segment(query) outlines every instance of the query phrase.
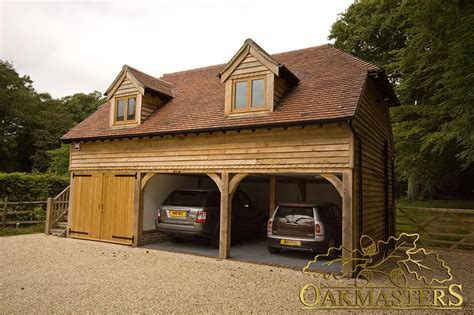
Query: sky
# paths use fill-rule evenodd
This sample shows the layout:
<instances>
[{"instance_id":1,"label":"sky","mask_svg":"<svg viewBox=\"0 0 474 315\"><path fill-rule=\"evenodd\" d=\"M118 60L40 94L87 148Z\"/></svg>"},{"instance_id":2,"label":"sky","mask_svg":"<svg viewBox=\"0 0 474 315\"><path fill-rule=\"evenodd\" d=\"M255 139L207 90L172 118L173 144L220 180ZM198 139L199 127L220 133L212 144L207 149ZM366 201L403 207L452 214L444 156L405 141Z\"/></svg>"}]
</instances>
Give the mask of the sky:
<instances>
[{"instance_id":1,"label":"sky","mask_svg":"<svg viewBox=\"0 0 474 315\"><path fill-rule=\"evenodd\" d=\"M162 74L228 62L241 46L246 38L251 38L270 54L315 46L327 43L330 27L353 0L322 1L284 0L261 1L253 0L227 0L108 1L16 1L0 0L0 59L10 61L21 75L29 75L34 82L36 91L49 93L54 97L61 97L79 92L89 93L95 90L104 92L120 71L123 65L127 64L156 77Z\"/></svg>"}]
</instances>

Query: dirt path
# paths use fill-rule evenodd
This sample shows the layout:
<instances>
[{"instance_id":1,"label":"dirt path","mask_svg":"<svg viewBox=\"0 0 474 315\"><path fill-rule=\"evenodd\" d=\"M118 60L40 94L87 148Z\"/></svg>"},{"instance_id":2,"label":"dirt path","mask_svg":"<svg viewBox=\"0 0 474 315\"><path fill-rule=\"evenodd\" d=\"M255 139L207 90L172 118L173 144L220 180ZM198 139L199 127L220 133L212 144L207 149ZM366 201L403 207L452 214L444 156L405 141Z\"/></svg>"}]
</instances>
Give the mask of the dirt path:
<instances>
[{"instance_id":1,"label":"dirt path","mask_svg":"<svg viewBox=\"0 0 474 315\"><path fill-rule=\"evenodd\" d=\"M0 237L0 313L38 312L42 313L71 312L97 312L146 313L169 312L182 313L193 311L209 313L266 312L290 313L303 312L297 295L302 286L314 280L297 271L234 261L221 261L216 259L88 241L50 237L41 234ZM454 282L464 284L464 297L468 304L473 298L474 281L473 268L474 254L447 253L442 253L453 270Z\"/></svg>"}]
</instances>

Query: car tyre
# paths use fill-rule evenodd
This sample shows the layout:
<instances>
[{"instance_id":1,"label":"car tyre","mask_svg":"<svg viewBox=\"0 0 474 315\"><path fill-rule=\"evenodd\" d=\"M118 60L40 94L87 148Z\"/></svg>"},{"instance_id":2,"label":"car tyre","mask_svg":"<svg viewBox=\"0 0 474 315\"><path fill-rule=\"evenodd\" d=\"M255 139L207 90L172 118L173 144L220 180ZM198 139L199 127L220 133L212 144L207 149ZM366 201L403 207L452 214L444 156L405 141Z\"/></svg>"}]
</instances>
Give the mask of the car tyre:
<instances>
[{"instance_id":1,"label":"car tyre","mask_svg":"<svg viewBox=\"0 0 474 315\"><path fill-rule=\"evenodd\" d=\"M282 249L271 246L269 246L267 247L269 252L272 254L277 254L281 252L281 250Z\"/></svg>"}]
</instances>

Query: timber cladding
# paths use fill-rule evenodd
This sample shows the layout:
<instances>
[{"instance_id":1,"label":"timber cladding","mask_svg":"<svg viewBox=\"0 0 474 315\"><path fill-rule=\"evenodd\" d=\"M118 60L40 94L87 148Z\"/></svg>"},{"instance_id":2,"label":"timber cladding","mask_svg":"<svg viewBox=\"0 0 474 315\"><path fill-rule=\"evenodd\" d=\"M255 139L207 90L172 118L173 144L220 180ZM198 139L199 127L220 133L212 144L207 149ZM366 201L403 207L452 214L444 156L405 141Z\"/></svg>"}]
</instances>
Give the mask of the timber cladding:
<instances>
[{"instance_id":1,"label":"timber cladding","mask_svg":"<svg viewBox=\"0 0 474 315\"><path fill-rule=\"evenodd\" d=\"M234 132L206 134L170 137L172 136L124 140L87 142L83 143L79 151L72 150L70 167L71 171L87 170L108 170L193 171L202 172L223 170L228 171L235 171L270 172L275 170L282 171L337 171L346 170L352 166L351 139L352 135L350 129L344 125L327 125L321 126L294 127L286 129L282 128L268 130L263 129Z\"/></svg>"},{"instance_id":2,"label":"timber cladding","mask_svg":"<svg viewBox=\"0 0 474 315\"><path fill-rule=\"evenodd\" d=\"M376 90L369 80L362 96L354 121L354 127L361 137L362 144L361 148L362 154L362 199L363 219L362 234L367 234L371 236L375 239L381 239L385 238L386 222L392 216L394 211L392 183L392 178L393 144L389 111L388 107L379 101ZM389 210L387 211L392 212L388 217L386 213L386 202ZM384 152L385 142L386 144L387 156L384 156ZM388 172L385 173L384 166L388 166ZM383 190L386 183L388 191ZM394 227L388 227L390 230ZM394 221L389 224L393 225Z\"/></svg>"}]
</instances>

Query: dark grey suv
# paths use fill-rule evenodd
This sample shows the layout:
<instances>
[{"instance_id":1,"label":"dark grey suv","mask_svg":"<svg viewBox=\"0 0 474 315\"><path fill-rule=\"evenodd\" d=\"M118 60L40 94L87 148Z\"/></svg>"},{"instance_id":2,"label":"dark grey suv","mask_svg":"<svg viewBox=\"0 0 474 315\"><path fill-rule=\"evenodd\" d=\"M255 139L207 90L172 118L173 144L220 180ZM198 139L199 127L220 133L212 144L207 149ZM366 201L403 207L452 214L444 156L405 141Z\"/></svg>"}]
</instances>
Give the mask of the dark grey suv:
<instances>
[{"instance_id":1,"label":"dark grey suv","mask_svg":"<svg viewBox=\"0 0 474 315\"><path fill-rule=\"evenodd\" d=\"M219 244L220 208L220 192L216 189L179 189L173 191L166 199L157 212L156 226L159 231L167 233L172 241L179 242L186 238L202 238L210 240L213 246L218 248ZM261 236L265 234L265 229L267 218L257 209L255 205L242 191L238 190L234 195L232 202L232 225L231 229L232 241L239 240L245 238Z\"/></svg>"}]
</instances>

